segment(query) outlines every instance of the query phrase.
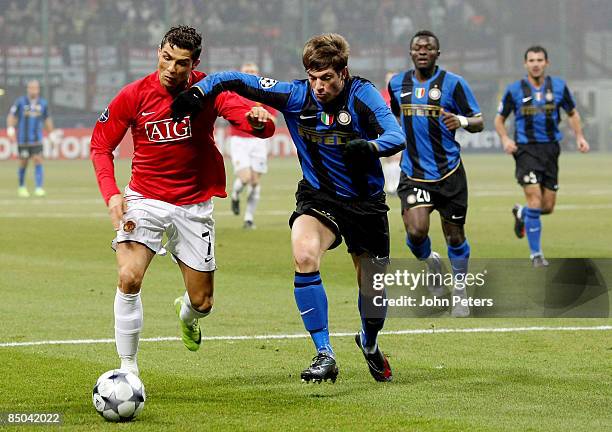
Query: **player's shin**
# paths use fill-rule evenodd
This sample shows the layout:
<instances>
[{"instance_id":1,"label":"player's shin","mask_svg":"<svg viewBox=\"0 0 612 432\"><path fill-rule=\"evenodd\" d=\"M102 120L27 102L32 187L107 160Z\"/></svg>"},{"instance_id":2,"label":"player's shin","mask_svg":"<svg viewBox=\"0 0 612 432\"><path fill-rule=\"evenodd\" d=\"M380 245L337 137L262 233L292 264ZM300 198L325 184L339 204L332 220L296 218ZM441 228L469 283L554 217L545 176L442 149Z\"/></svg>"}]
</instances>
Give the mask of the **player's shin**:
<instances>
[{"instance_id":1,"label":"player's shin","mask_svg":"<svg viewBox=\"0 0 612 432\"><path fill-rule=\"evenodd\" d=\"M258 203L260 198L260 185L258 184L254 186L250 186L247 188L248 194L247 203L246 207L244 221L254 221L254 214Z\"/></svg>"},{"instance_id":2,"label":"player's shin","mask_svg":"<svg viewBox=\"0 0 612 432\"><path fill-rule=\"evenodd\" d=\"M448 245L448 254L453 273L454 283L452 294L453 299L452 306L451 315L455 317L466 317L470 315L469 305L462 301L457 302L454 297L459 297L463 300L467 299L466 283L465 282L468 269L468 265L470 254L470 246L466 238L464 242L457 246Z\"/></svg>"},{"instance_id":3,"label":"player's shin","mask_svg":"<svg viewBox=\"0 0 612 432\"><path fill-rule=\"evenodd\" d=\"M36 188L42 188L43 184L44 176L43 164L38 164L36 165L35 166L35 182Z\"/></svg>"},{"instance_id":4,"label":"player's shin","mask_svg":"<svg viewBox=\"0 0 612 432\"><path fill-rule=\"evenodd\" d=\"M466 275L468 268L468 262L470 255L470 246L466 238L464 242L457 246L448 245L448 254L451 264L454 276L461 274Z\"/></svg>"},{"instance_id":5,"label":"player's shin","mask_svg":"<svg viewBox=\"0 0 612 432\"><path fill-rule=\"evenodd\" d=\"M328 317L328 304L326 294L321 279L320 274L317 270L317 272L303 273L296 272L294 282L294 292L296 303L305 327L311 335L314 344L318 352L327 352L333 356L333 351L329 340Z\"/></svg>"},{"instance_id":6,"label":"player's shin","mask_svg":"<svg viewBox=\"0 0 612 432\"><path fill-rule=\"evenodd\" d=\"M526 233L527 235L531 256L540 255L542 254L541 245L541 233L542 229L541 222L541 210L536 208L527 208L529 207L523 209Z\"/></svg>"},{"instance_id":7,"label":"player's shin","mask_svg":"<svg viewBox=\"0 0 612 432\"><path fill-rule=\"evenodd\" d=\"M126 369L138 375L137 358L139 339L143 324L143 310L140 293L134 294L127 294L123 293L117 288L114 304L115 330L115 341L118 354L121 360L121 368Z\"/></svg>"},{"instance_id":8,"label":"player's shin","mask_svg":"<svg viewBox=\"0 0 612 432\"><path fill-rule=\"evenodd\" d=\"M360 333L361 343L364 351L369 354L376 352L377 348L377 336L384 326L387 310L386 303L383 308L377 308L377 315L381 315L383 316L371 317L367 315L367 308L362 305L363 301L372 301L366 297L365 299L360 289L358 303L362 325Z\"/></svg>"},{"instance_id":9,"label":"player's shin","mask_svg":"<svg viewBox=\"0 0 612 432\"><path fill-rule=\"evenodd\" d=\"M232 188L231 197L232 200L238 200L239 196L243 189L245 185L240 178L241 177L236 177L233 184Z\"/></svg>"},{"instance_id":10,"label":"player's shin","mask_svg":"<svg viewBox=\"0 0 612 432\"><path fill-rule=\"evenodd\" d=\"M407 235L406 240L407 245L410 249L414 256L420 260L424 260L431 256L431 241L428 235L425 240L420 243L410 239L410 235Z\"/></svg>"},{"instance_id":11,"label":"player's shin","mask_svg":"<svg viewBox=\"0 0 612 432\"><path fill-rule=\"evenodd\" d=\"M448 253L449 259L451 263L453 274L454 279L457 280L463 281L467 272L468 268L468 263L470 255L470 246L466 238L464 242L457 246L448 245Z\"/></svg>"},{"instance_id":12,"label":"player's shin","mask_svg":"<svg viewBox=\"0 0 612 432\"><path fill-rule=\"evenodd\" d=\"M24 167L19 167L18 170L18 177L19 187L21 187L25 186L25 178L26 168Z\"/></svg>"},{"instance_id":13,"label":"player's shin","mask_svg":"<svg viewBox=\"0 0 612 432\"><path fill-rule=\"evenodd\" d=\"M212 308L204 312L200 312L194 309L188 294L187 291L184 294L179 316L182 321L188 326L192 326L201 318L208 316L212 310Z\"/></svg>"}]
</instances>

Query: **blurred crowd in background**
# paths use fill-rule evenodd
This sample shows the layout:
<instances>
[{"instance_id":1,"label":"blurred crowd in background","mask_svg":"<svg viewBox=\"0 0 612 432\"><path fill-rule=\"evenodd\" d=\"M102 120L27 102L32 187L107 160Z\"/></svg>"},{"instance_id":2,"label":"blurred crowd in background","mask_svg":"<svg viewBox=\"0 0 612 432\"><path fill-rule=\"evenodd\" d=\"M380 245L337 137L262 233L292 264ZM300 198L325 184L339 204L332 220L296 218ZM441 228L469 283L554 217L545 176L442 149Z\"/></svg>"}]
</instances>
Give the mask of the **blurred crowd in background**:
<instances>
[{"instance_id":1,"label":"blurred crowd in background","mask_svg":"<svg viewBox=\"0 0 612 432\"><path fill-rule=\"evenodd\" d=\"M156 48L162 36L172 24L191 24L202 32L204 39L201 70L235 69L246 59L258 62L263 74L286 80L302 77L301 52L304 41L314 34L333 31L343 34L351 45L351 72L368 78L383 87L386 71L409 68L408 45L410 37L419 29L430 29L440 37L442 50L441 65L465 76L471 82L484 110L494 110L502 87L522 75L522 55L527 46L537 43L548 47L552 63L550 71L577 80L612 77L612 11L609 0L411 0L310 0L227 0L216 2L204 0L0 0L0 87L6 91L0 101L0 107L4 113L30 78L42 79L43 87L59 125L90 123L121 86L154 70Z\"/></svg>"}]
</instances>

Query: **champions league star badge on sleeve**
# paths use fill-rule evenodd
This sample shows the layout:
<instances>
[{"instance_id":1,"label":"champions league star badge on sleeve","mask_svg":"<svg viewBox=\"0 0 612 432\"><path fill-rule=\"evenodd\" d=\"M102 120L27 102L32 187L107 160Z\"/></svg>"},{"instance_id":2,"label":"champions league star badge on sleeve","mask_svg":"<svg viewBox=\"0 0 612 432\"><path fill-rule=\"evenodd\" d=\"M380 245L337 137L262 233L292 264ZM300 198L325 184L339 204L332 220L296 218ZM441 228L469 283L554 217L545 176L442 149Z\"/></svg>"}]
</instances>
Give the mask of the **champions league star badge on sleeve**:
<instances>
[{"instance_id":1,"label":"champions league star badge on sleeve","mask_svg":"<svg viewBox=\"0 0 612 432\"><path fill-rule=\"evenodd\" d=\"M270 78L262 77L259 79L259 83L262 89L268 89L274 87L277 83L278 81L274 79Z\"/></svg>"},{"instance_id":2,"label":"champions league star badge on sleeve","mask_svg":"<svg viewBox=\"0 0 612 432\"><path fill-rule=\"evenodd\" d=\"M108 120L110 115L109 108L107 107L101 114L98 120L101 123L103 123L107 121Z\"/></svg>"}]
</instances>

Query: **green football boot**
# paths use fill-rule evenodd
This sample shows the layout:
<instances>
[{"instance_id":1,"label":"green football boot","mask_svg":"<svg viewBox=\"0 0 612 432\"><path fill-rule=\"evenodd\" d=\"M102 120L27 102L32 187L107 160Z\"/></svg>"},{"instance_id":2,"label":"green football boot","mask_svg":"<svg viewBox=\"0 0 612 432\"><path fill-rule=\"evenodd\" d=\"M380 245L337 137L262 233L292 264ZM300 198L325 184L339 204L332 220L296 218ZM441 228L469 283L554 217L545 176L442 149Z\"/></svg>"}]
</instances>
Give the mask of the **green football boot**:
<instances>
[{"instance_id":1,"label":"green football boot","mask_svg":"<svg viewBox=\"0 0 612 432\"><path fill-rule=\"evenodd\" d=\"M179 296L181 297L176 298L174 302L175 310L178 317L182 332L182 340L186 348L191 351L196 351L200 348L201 340L201 332L199 324L197 320L193 326L189 326L183 322L183 321L180 317L180 311L182 306L184 302L183 296Z\"/></svg>"}]
</instances>

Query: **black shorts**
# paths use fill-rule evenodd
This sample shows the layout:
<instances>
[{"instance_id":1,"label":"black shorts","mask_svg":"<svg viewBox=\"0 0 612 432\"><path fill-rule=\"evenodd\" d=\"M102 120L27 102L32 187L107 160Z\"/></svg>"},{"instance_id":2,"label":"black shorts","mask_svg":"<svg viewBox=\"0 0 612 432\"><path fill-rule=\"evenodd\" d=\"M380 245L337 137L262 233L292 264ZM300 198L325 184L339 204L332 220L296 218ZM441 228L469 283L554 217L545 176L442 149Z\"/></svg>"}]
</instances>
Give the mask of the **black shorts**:
<instances>
[{"instance_id":1,"label":"black shorts","mask_svg":"<svg viewBox=\"0 0 612 432\"><path fill-rule=\"evenodd\" d=\"M521 186L525 186L535 184L540 184L541 186L554 191L558 190L558 160L560 152L560 147L557 142L547 143L517 144L518 149L513 155L516 162L515 174L517 181Z\"/></svg>"},{"instance_id":2,"label":"black shorts","mask_svg":"<svg viewBox=\"0 0 612 432\"><path fill-rule=\"evenodd\" d=\"M292 227L296 219L302 215L309 215L315 217L336 235L336 239L329 249L333 249L342 243L342 236L347 244L348 252L358 254L367 253L370 257L388 258L390 250L389 229L387 214L389 208L386 204L384 193L370 199L356 201L344 200L315 189L305 180L300 180L296 194L296 209L289 219L289 226Z\"/></svg>"},{"instance_id":3,"label":"black shorts","mask_svg":"<svg viewBox=\"0 0 612 432\"><path fill-rule=\"evenodd\" d=\"M433 182L418 181L411 179L402 171L397 192L401 202L401 210L403 215L405 210L418 207L431 207L439 212L442 218L446 221L458 225L465 225L468 205L468 190L466 174L462 162L450 176L439 181Z\"/></svg>"},{"instance_id":4,"label":"black shorts","mask_svg":"<svg viewBox=\"0 0 612 432\"><path fill-rule=\"evenodd\" d=\"M42 153L43 149L43 145L39 143L35 143L31 144L18 144L18 157L21 159L28 159L31 157Z\"/></svg>"}]
</instances>

